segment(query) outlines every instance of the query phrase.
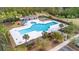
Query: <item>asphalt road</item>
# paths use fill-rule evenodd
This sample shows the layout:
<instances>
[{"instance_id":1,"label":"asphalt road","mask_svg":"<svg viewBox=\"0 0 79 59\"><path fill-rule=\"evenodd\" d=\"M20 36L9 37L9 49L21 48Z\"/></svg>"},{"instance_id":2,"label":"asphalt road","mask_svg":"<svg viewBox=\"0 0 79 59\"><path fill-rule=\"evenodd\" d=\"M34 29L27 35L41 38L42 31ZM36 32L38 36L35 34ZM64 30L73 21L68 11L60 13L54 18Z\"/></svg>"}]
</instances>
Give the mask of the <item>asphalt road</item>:
<instances>
[{"instance_id":1,"label":"asphalt road","mask_svg":"<svg viewBox=\"0 0 79 59\"><path fill-rule=\"evenodd\" d=\"M75 51L73 49L67 46L64 46L64 47L58 50L59 51Z\"/></svg>"}]
</instances>

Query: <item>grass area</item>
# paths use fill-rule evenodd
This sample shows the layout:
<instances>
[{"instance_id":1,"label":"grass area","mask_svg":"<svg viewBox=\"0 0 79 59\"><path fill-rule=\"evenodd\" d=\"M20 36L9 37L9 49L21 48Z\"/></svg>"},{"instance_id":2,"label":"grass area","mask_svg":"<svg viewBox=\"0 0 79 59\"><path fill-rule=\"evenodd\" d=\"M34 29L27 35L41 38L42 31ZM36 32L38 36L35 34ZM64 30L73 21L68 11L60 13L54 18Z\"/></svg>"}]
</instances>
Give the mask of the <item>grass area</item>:
<instances>
[{"instance_id":1,"label":"grass area","mask_svg":"<svg viewBox=\"0 0 79 59\"><path fill-rule=\"evenodd\" d=\"M19 27L22 26L17 24L13 23L15 24L5 25L7 28L9 30L13 28Z\"/></svg>"},{"instance_id":2,"label":"grass area","mask_svg":"<svg viewBox=\"0 0 79 59\"><path fill-rule=\"evenodd\" d=\"M79 26L79 19L69 19L67 20L74 23L72 24L76 24L75 25Z\"/></svg>"},{"instance_id":3,"label":"grass area","mask_svg":"<svg viewBox=\"0 0 79 59\"><path fill-rule=\"evenodd\" d=\"M27 47L26 49L25 45L22 45L18 46L12 49L15 51L27 51Z\"/></svg>"},{"instance_id":4,"label":"grass area","mask_svg":"<svg viewBox=\"0 0 79 59\"><path fill-rule=\"evenodd\" d=\"M61 19L68 22L71 22L76 25L79 26L79 18L74 18L76 19Z\"/></svg>"}]
</instances>

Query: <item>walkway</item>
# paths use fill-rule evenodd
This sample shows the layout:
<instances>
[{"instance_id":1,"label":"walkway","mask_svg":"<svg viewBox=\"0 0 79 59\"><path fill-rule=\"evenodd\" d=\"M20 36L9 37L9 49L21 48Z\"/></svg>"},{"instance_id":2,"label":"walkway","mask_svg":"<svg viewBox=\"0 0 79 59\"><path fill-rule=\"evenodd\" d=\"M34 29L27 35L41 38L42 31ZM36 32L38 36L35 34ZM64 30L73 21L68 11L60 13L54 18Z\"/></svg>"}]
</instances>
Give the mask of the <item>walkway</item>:
<instances>
[{"instance_id":1,"label":"walkway","mask_svg":"<svg viewBox=\"0 0 79 59\"><path fill-rule=\"evenodd\" d=\"M75 36L71 38L66 41L65 41L54 48L53 48L50 50L48 51L56 51L67 45L69 43L75 38L79 37L79 34L75 35Z\"/></svg>"}]
</instances>

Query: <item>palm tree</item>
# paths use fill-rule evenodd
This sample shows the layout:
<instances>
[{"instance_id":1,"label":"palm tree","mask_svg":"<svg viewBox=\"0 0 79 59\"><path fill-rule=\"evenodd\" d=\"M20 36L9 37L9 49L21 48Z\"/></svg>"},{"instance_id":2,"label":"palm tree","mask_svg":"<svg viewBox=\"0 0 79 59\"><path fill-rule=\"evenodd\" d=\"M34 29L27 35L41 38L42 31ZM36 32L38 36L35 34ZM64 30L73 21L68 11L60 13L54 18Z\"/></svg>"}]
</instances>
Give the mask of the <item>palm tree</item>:
<instances>
[{"instance_id":1,"label":"palm tree","mask_svg":"<svg viewBox=\"0 0 79 59\"><path fill-rule=\"evenodd\" d=\"M35 42L35 45L38 50L46 50L47 47L50 46L50 41L47 39L44 40L43 38L37 38Z\"/></svg>"},{"instance_id":2,"label":"palm tree","mask_svg":"<svg viewBox=\"0 0 79 59\"><path fill-rule=\"evenodd\" d=\"M64 25L63 24L59 24L60 28L63 28Z\"/></svg>"},{"instance_id":3,"label":"palm tree","mask_svg":"<svg viewBox=\"0 0 79 59\"><path fill-rule=\"evenodd\" d=\"M42 32L42 36L44 39L48 37L48 33L46 32Z\"/></svg>"},{"instance_id":4,"label":"palm tree","mask_svg":"<svg viewBox=\"0 0 79 59\"><path fill-rule=\"evenodd\" d=\"M71 22L69 26L68 24L68 26L64 28L64 32L68 34L71 34L75 32L75 30L76 32L78 28L77 27L77 26L72 23Z\"/></svg>"},{"instance_id":5,"label":"palm tree","mask_svg":"<svg viewBox=\"0 0 79 59\"><path fill-rule=\"evenodd\" d=\"M24 34L23 38L25 39L29 39L29 35L28 34Z\"/></svg>"},{"instance_id":6,"label":"palm tree","mask_svg":"<svg viewBox=\"0 0 79 59\"><path fill-rule=\"evenodd\" d=\"M58 32L53 32L53 35L52 35L54 39L54 41L60 42L64 41L64 36L62 35Z\"/></svg>"},{"instance_id":7,"label":"palm tree","mask_svg":"<svg viewBox=\"0 0 79 59\"><path fill-rule=\"evenodd\" d=\"M35 41L35 45L37 50L45 50L45 46L44 41L42 38L37 38Z\"/></svg>"}]
</instances>

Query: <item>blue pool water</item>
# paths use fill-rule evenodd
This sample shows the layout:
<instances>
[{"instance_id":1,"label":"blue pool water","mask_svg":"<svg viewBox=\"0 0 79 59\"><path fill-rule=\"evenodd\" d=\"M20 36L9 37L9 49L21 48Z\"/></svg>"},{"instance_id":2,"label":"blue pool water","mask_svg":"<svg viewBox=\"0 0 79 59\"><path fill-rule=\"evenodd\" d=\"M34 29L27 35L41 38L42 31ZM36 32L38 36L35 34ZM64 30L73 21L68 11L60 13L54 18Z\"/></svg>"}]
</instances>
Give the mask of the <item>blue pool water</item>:
<instances>
[{"instance_id":1,"label":"blue pool water","mask_svg":"<svg viewBox=\"0 0 79 59\"><path fill-rule=\"evenodd\" d=\"M30 28L26 28L21 30L19 30L20 34L21 34L25 35L23 34L28 33L34 31L47 31L50 27L52 25L58 24L57 21L51 20L53 21L45 24L33 22L31 22L32 26Z\"/></svg>"}]
</instances>

